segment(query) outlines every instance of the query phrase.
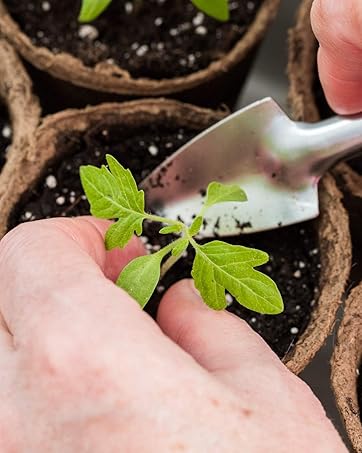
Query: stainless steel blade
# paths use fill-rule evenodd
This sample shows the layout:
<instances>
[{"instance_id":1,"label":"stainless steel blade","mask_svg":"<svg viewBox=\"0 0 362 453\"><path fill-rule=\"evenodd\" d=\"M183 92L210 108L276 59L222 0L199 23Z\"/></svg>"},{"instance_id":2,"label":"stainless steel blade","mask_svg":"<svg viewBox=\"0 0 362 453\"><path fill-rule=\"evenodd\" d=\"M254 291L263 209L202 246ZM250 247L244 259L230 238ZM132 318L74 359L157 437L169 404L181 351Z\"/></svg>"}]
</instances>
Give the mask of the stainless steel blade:
<instances>
[{"instance_id":1,"label":"stainless steel blade","mask_svg":"<svg viewBox=\"0 0 362 453\"><path fill-rule=\"evenodd\" d=\"M362 147L362 115L351 117L336 117L314 124L309 124L292 121L271 98L265 98L231 115L199 135L176 152L150 175L142 185L146 192L146 199L149 207L171 218L181 217L188 224L201 209L205 190L211 181L240 184L248 196L248 203L223 203L209 210L206 217L207 225L203 232L203 236L222 236L266 230L311 219L318 215L318 180L336 161L351 155Z\"/></svg>"},{"instance_id":2,"label":"stainless steel blade","mask_svg":"<svg viewBox=\"0 0 362 453\"><path fill-rule=\"evenodd\" d=\"M294 191L280 185L277 176L280 157L285 157L285 149L279 148L272 136L277 128L282 133L285 127L290 128L294 124L271 98L265 98L233 114L193 139L160 166L141 184L146 193L147 206L167 217L174 218L180 217L188 224L200 210L203 202L202 194L209 182L214 180L226 183L238 183L247 193L248 203L230 203L218 205L210 209L206 216L207 226L203 232L203 236L212 236L216 233L221 236L259 231L298 222L316 217L318 213L318 203L317 182L302 189Z\"/></svg>"}]
</instances>

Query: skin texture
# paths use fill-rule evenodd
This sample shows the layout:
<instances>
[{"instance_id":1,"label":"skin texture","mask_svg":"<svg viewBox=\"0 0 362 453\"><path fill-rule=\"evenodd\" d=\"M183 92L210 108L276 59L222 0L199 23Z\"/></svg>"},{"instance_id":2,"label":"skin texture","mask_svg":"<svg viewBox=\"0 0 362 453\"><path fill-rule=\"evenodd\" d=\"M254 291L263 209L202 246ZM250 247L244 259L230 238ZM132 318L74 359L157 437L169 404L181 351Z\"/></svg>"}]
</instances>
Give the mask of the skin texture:
<instances>
[{"instance_id":1,"label":"skin texture","mask_svg":"<svg viewBox=\"0 0 362 453\"><path fill-rule=\"evenodd\" d=\"M332 109L341 114L354 114L362 111L362 0L315 0L312 7L311 17L313 30L320 44L318 55L319 74L326 97Z\"/></svg>"},{"instance_id":2,"label":"skin texture","mask_svg":"<svg viewBox=\"0 0 362 453\"><path fill-rule=\"evenodd\" d=\"M161 303L157 323L142 311L136 302L113 283L122 267L132 258L145 252L136 238L122 251L104 252L104 234L110 223L88 217L76 219L52 219L21 225L8 234L0 243L0 449L1 453L147 452L248 453L261 452L347 452L317 399L305 383L288 371L265 343L241 320L226 312L213 312L203 304L189 280L180 282L169 290Z\"/></svg>"}]
</instances>

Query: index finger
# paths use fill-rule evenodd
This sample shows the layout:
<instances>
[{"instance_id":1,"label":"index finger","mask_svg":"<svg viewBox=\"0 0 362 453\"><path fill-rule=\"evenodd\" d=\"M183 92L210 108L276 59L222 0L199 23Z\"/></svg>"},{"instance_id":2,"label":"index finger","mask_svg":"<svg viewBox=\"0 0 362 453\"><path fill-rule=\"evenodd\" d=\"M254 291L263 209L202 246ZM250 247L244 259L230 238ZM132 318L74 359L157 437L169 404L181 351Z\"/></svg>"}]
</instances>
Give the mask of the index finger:
<instances>
[{"instance_id":1,"label":"index finger","mask_svg":"<svg viewBox=\"0 0 362 453\"><path fill-rule=\"evenodd\" d=\"M352 114L362 111L362 4L360 0L314 0L311 13L311 21L313 30L319 42L320 46L318 53L318 67L320 79L327 99L332 109L341 114Z\"/></svg>"}]
</instances>

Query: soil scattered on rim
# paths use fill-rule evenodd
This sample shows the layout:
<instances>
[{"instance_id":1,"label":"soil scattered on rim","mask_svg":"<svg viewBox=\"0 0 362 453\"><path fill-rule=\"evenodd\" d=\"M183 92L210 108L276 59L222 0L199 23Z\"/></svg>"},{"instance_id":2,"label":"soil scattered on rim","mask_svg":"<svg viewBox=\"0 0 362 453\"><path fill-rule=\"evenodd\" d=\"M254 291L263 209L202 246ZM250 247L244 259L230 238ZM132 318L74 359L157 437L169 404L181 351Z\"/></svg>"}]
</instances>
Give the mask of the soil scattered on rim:
<instances>
[{"instance_id":1,"label":"soil scattered on rim","mask_svg":"<svg viewBox=\"0 0 362 453\"><path fill-rule=\"evenodd\" d=\"M66 150L66 156L47 165L39 182L16 207L13 211L9 226L12 227L21 222L48 217L85 215L89 213L89 206L82 191L79 178L79 166L85 164L102 165L105 153L113 154L122 164L131 169L135 177L139 181L169 155L194 136L199 131L180 129L170 122L160 120L152 125L132 129L118 125L109 126L99 123L90 129L83 135L73 132L61 135L58 142L58 149ZM281 315L275 316L260 315L243 308L229 295L226 296L230 311L245 319L257 332L261 334L279 356L283 357L293 346L308 324L311 312L317 299L320 266L317 234L314 222L307 222L299 225L288 227L272 232L268 232L223 239L231 243L255 247L267 251L270 255L270 262L261 268L276 281L284 298L285 310ZM179 279L190 276L190 268L193 251L189 250L159 285L152 300L147 307L149 312L154 316L160 298L165 289ZM167 238L156 235L157 225L149 223L145 229L142 239L147 249L153 251L159 249Z\"/></svg>"},{"instance_id":2,"label":"soil scattered on rim","mask_svg":"<svg viewBox=\"0 0 362 453\"><path fill-rule=\"evenodd\" d=\"M8 112L5 106L0 103L0 171L4 165L6 161L6 154L9 144L10 146L12 135L12 130L9 117Z\"/></svg>"},{"instance_id":3,"label":"soil scattered on rim","mask_svg":"<svg viewBox=\"0 0 362 453\"><path fill-rule=\"evenodd\" d=\"M147 0L142 3L138 0L115 0L99 18L90 24L80 24L77 20L80 9L81 0L32 0L25 2L17 0L5 0L5 4L12 16L36 46L47 47L55 53L65 51L79 58L89 67L101 62L111 62L126 70L135 78L143 77L156 79L169 78L186 75L208 67L210 63L224 56L243 36L253 20L263 0L234 0L230 2L230 21L220 22L205 15L195 8L189 0Z\"/></svg>"}]
</instances>

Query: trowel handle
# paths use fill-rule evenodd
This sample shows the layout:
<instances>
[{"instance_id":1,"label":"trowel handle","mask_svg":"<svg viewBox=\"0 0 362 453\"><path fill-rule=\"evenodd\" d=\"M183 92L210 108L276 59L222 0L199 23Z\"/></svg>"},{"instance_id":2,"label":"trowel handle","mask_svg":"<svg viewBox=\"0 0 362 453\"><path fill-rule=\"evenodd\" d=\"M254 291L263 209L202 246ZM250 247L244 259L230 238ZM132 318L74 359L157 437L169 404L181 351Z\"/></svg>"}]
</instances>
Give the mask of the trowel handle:
<instances>
[{"instance_id":1,"label":"trowel handle","mask_svg":"<svg viewBox=\"0 0 362 453\"><path fill-rule=\"evenodd\" d=\"M298 128L301 134L305 144L304 148L307 152L308 158L313 160L312 168L317 175L321 175L338 161L351 156L357 153L359 149L362 151L362 115L354 116L337 116L314 124L298 123Z\"/></svg>"}]
</instances>

